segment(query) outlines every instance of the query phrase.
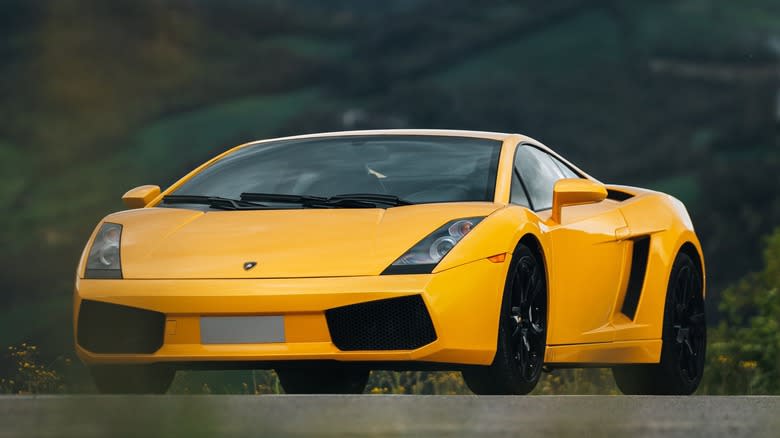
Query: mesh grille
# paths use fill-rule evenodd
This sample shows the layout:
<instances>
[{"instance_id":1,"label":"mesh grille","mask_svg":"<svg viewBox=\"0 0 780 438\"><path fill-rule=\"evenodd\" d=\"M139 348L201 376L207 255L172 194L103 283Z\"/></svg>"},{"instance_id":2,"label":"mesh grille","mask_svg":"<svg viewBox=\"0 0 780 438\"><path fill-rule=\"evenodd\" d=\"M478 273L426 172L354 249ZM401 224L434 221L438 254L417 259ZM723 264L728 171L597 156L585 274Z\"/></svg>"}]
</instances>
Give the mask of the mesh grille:
<instances>
[{"instance_id":1,"label":"mesh grille","mask_svg":"<svg viewBox=\"0 0 780 438\"><path fill-rule=\"evenodd\" d=\"M81 304L78 320L77 333L78 343L84 348L95 353L132 354L147 354L155 352L162 346L165 321L165 317L162 313L118 305L88 300L84 300Z\"/></svg>"},{"instance_id":2,"label":"mesh grille","mask_svg":"<svg viewBox=\"0 0 780 438\"><path fill-rule=\"evenodd\" d=\"M437 336L430 316L420 295L381 300L345 306L327 310L326 317L332 341L340 350L409 350L419 348L436 340Z\"/></svg>"}]
</instances>

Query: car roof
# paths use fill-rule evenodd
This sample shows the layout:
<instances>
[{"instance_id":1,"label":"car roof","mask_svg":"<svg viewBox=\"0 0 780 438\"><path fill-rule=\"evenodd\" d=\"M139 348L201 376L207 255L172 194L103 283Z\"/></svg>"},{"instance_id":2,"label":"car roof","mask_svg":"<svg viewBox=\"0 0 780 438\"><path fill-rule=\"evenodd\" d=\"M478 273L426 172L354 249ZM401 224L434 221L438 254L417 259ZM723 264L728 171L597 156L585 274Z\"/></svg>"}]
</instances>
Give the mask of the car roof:
<instances>
[{"instance_id":1,"label":"car roof","mask_svg":"<svg viewBox=\"0 0 780 438\"><path fill-rule=\"evenodd\" d=\"M487 138L502 141L516 134L503 133L483 131L459 130L437 129L380 129L376 130L360 130L340 131L306 134L254 141L247 144L254 144L274 141L333 137L374 135L377 136L385 135L410 136L451 136L481 138Z\"/></svg>"}]
</instances>

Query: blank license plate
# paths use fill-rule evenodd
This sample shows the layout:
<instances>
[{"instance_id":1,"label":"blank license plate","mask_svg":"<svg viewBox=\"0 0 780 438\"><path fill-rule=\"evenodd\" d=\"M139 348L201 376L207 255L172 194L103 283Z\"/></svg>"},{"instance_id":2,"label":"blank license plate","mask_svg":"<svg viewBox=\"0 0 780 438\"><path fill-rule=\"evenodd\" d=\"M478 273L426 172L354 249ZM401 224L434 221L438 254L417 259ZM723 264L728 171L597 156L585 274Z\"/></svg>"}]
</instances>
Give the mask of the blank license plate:
<instances>
[{"instance_id":1,"label":"blank license plate","mask_svg":"<svg viewBox=\"0 0 780 438\"><path fill-rule=\"evenodd\" d=\"M200 317L201 344L235 344L258 343L278 343L285 342L284 321L284 316L235 316L231 317Z\"/></svg>"}]
</instances>

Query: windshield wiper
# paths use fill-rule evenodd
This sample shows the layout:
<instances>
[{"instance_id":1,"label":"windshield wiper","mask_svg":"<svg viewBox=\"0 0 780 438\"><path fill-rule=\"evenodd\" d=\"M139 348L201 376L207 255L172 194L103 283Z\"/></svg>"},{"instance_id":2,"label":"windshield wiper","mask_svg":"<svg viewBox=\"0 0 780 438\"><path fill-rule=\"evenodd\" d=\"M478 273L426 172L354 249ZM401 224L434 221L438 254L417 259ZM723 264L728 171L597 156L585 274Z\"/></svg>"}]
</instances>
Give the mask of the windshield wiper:
<instances>
[{"instance_id":1,"label":"windshield wiper","mask_svg":"<svg viewBox=\"0 0 780 438\"><path fill-rule=\"evenodd\" d=\"M403 199L395 195L367 193L352 193L348 194L341 194L330 197L329 200L333 201L340 200L351 200L364 201L394 206L412 205L414 203Z\"/></svg>"},{"instance_id":2,"label":"windshield wiper","mask_svg":"<svg viewBox=\"0 0 780 438\"><path fill-rule=\"evenodd\" d=\"M267 193L262 193L247 192L241 193L240 198L243 201L259 201L266 202L302 204L327 202L328 198L318 196L304 195L277 194Z\"/></svg>"},{"instance_id":3,"label":"windshield wiper","mask_svg":"<svg viewBox=\"0 0 780 438\"><path fill-rule=\"evenodd\" d=\"M409 205L410 203L392 195L372 194L349 194L326 197L307 195L273 194L271 193L253 193L247 192L241 194L241 200L299 204L304 207L315 208L377 208L377 204L389 205L393 206L402 205Z\"/></svg>"},{"instance_id":4,"label":"windshield wiper","mask_svg":"<svg viewBox=\"0 0 780 438\"><path fill-rule=\"evenodd\" d=\"M318 196L263 193L254 193L246 192L241 194L240 198L244 201L260 201L278 203L289 203L298 204L305 208L376 208L376 203L354 199L334 199Z\"/></svg>"},{"instance_id":5,"label":"windshield wiper","mask_svg":"<svg viewBox=\"0 0 780 438\"><path fill-rule=\"evenodd\" d=\"M163 198L163 203L168 204L200 204L207 205L212 208L226 210L238 210L261 209L268 209L266 205L242 199L238 200L227 198L213 196L195 195L168 195Z\"/></svg>"}]
</instances>

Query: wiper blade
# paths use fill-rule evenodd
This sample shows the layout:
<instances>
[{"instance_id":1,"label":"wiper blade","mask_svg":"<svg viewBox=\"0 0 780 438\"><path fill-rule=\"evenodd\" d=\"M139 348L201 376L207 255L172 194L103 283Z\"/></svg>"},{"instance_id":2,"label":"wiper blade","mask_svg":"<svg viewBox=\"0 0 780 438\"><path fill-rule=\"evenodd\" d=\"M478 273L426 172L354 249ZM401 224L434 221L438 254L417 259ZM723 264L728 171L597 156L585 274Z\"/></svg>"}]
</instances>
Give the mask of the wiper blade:
<instances>
[{"instance_id":1,"label":"wiper blade","mask_svg":"<svg viewBox=\"0 0 780 438\"><path fill-rule=\"evenodd\" d=\"M382 203L386 204L389 202L363 198L341 197L332 197L328 198L319 196L307 195L274 194L268 193L256 193L246 192L241 194L241 200L248 201L260 201L282 203L290 203L299 204L304 207L313 208L376 208L378 203Z\"/></svg>"},{"instance_id":2,"label":"wiper blade","mask_svg":"<svg viewBox=\"0 0 780 438\"><path fill-rule=\"evenodd\" d=\"M309 202L327 202L328 198L316 196L306 195L275 194L271 193L263 193L245 192L240 194L240 199L243 201L258 201L282 203L288 203L303 204Z\"/></svg>"},{"instance_id":3,"label":"wiper blade","mask_svg":"<svg viewBox=\"0 0 780 438\"><path fill-rule=\"evenodd\" d=\"M204 204L216 209L231 210L262 209L266 209L269 207L260 203L252 202L245 200L238 200L220 197L199 195L168 195L163 198L163 203L168 204Z\"/></svg>"},{"instance_id":4,"label":"wiper blade","mask_svg":"<svg viewBox=\"0 0 780 438\"><path fill-rule=\"evenodd\" d=\"M352 193L350 194L341 194L330 197L329 200L353 200L364 201L396 206L408 205L412 205L413 202L403 199L395 195L367 193Z\"/></svg>"}]
</instances>

